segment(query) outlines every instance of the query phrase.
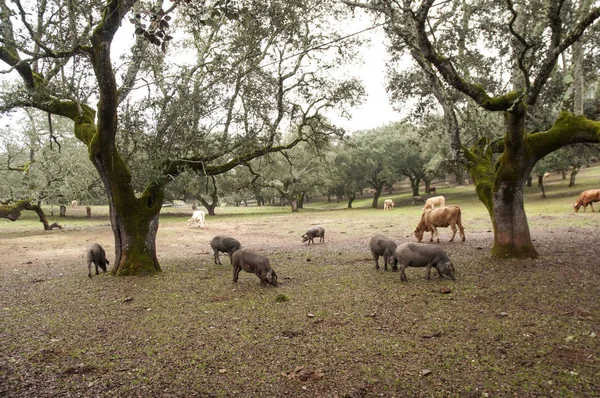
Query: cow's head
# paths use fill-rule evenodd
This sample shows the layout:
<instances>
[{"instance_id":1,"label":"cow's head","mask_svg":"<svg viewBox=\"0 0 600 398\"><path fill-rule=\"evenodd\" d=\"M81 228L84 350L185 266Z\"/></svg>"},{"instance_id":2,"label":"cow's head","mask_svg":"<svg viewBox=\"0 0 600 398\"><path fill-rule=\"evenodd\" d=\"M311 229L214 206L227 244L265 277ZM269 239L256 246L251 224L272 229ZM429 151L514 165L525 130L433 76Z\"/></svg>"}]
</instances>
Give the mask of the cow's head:
<instances>
[{"instance_id":1,"label":"cow's head","mask_svg":"<svg viewBox=\"0 0 600 398\"><path fill-rule=\"evenodd\" d=\"M423 238L423 234L424 234L425 230L424 228L420 228L420 226L417 226L414 231L415 237L416 237L418 242L421 242Z\"/></svg>"},{"instance_id":2,"label":"cow's head","mask_svg":"<svg viewBox=\"0 0 600 398\"><path fill-rule=\"evenodd\" d=\"M574 209L575 212L579 212L578 211L581 206L581 204L582 203L578 202L573 205Z\"/></svg>"}]
</instances>

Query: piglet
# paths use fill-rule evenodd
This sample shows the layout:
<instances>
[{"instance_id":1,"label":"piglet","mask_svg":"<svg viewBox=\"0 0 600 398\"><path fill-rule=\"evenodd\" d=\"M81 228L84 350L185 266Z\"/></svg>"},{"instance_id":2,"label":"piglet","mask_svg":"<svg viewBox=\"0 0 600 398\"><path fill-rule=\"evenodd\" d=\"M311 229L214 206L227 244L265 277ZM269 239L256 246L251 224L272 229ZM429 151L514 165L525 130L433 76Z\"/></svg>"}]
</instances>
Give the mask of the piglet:
<instances>
[{"instance_id":1,"label":"piglet","mask_svg":"<svg viewBox=\"0 0 600 398\"><path fill-rule=\"evenodd\" d=\"M96 275L99 275L98 266L104 271L102 272L107 272L107 266L109 262L106 258L105 249L104 251L103 247L96 243L91 243L88 247L86 251L86 259L88 266L88 274L89 278L92 278L91 269L91 264L94 263L95 267Z\"/></svg>"}]
</instances>

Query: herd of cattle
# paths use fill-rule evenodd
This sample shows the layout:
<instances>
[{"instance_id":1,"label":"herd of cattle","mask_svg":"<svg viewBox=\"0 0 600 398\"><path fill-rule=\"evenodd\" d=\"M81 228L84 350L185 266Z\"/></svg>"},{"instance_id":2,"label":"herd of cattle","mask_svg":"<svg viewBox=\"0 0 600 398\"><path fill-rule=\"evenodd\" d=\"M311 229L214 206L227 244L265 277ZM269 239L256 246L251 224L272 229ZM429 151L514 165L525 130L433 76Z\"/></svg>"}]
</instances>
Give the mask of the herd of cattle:
<instances>
[{"instance_id":1,"label":"herd of cattle","mask_svg":"<svg viewBox=\"0 0 600 398\"><path fill-rule=\"evenodd\" d=\"M455 271L451 260L440 246L420 243L426 231L432 233L429 242L433 242L434 234L439 244L438 227L451 227L452 233L449 243L454 240L458 228L462 242L466 241L462 223L460 206L446 205L444 196L436 196L426 199L421 218L414 231L418 243L406 242L399 245L379 233L370 239L369 247L375 262L375 269L379 269L379 257L383 257L385 271L389 264L394 271L398 271L398 264L401 263L400 273L401 281L407 281L405 271L406 267L426 267L426 275L429 280L431 267L435 268L440 278L445 277L455 280ZM214 264L222 264L218 253L227 253L233 268L233 282L237 282L240 270L255 274L263 285L270 284L277 287L277 275L271 267L269 259L263 255L242 247L240 241L228 236L216 236L209 242L214 252ZM105 250L95 242L86 249L86 257L88 268L88 277L92 277L91 268L93 262L97 276L99 267L105 272L109 262L106 258ZM582 205L585 213L588 203L594 209L592 203L600 201L600 188L582 192L573 207L576 213ZM319 238L320 243L325 242L325 230L323 226L317 225L309 228L302 236L302 242L315 243L313 238ZM201 210L196 210L188 221L188 225L204 228L205 213ZM384 201L384 210L392 210L395 204L390 198Z\"/></svg>"}]
</instances>

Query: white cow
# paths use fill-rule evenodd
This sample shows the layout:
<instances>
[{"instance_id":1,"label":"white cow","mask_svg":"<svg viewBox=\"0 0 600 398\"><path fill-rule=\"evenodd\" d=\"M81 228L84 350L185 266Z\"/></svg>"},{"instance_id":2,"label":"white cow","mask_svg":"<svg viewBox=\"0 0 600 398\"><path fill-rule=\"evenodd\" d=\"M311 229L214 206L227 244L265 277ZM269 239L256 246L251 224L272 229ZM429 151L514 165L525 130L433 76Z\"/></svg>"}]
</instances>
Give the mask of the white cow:
<instances>
[{"instance_id":1,"label":"white cow","mask_svg":"<svg viewBox=\"0 0 600 398\"><path fill-rule=\"evenodd\" d=\"M202 227L204 230L204 226L205 212L201 210L196 210L192 215L192 216L188 221L188 225L191 225L192 223L196 225L196 227Z\"/></svg>"}]
</instances>

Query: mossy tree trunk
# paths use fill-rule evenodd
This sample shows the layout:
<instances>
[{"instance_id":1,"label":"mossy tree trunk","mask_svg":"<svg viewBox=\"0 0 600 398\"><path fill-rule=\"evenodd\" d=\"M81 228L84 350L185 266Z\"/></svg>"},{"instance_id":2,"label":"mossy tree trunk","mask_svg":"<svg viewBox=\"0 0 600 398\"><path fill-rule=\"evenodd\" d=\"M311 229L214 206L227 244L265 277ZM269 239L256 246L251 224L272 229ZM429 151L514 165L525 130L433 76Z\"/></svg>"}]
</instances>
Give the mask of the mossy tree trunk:
<instances>
[{"instance_id":1,"label":"mossy tree trunk","mask_svg":"<svg viewBox=\"0 0 600 398\"><path fill-rule=\"evenodd\" d=\"M116 137L118 122L118 87L112 65L110 53L113 38L119 27L123 17L136 1L109 1L102 21L95 30L91 38L92 47L89 51L92 66L98 83L99 94L97 127L93 129L93 119L87 124L82 124L83 133L76 128L76 136L88 145L90 158L98 171L108 196L110 218L115 241L115 259L112 273L116 275L134 275L154 273L161 270L156 255L156 235L158 227L158 219L164 198L164 186L160 183L150 183L140 197L136 197L131 183L132 179L131 173L116 148Z\"/></svg>"},{"instance_id":2,"label":"mossy tree trunk","mask_svg":"<svg viewBox=\"0 0 600 398\"><path fill-rule=\"evenodd\" d=\"M494 243L491 254L497 257L537 258L538 254L533 245L524 206L523 193L527 179L537 159L528 152L527 146L522 138L525 137L525 114L524 108L513 112L505 112L505 121L507 132L504 142L504 150L495 173L495 177L492 195L492 219L494 231Z\"/></svg>"},{"instance_id":3,"label":"mossy tree trunk","mask_svg":"<svg viewBox=\"0 0 600 398\"><path fill-rule=\"evenodd\" d=\"M564 146L577 142L600 142L600 122L596 122L564 112L551 129L545 132L528 135L523 128L526 115L524 104L512 112L505 112L505 120L507 132L503 140L492 145L481 144L469 149L462 148L469 163L468 168L475 184L477 195L489 212L494 232L493 256L501 258L537 258L538 254L533 245L524 206L523 196L524 186L535 163L549 153ZM498 159L494 161L494 153L502 153Z\"/></svg>"},{"instance_id":4,"label":"mossy tree trunk","mask_svg":"<svg viewBox=\"0 0 600 398\"><path fill-rule=\"evenodd\" d=\"M297 194L296 195L296 200L297 206L299 209L303 209L304 199L304 195L303 193L299 193Z\"/></svg>"},{"instance_id":5,"label":"mossy tree trunk","mask_svg":"<svg viewBox=\"0 0 600 398\"><path fill-rule=\"evenodd\" d=\"M106 189L109 205L109 211L115 244L115 257L114 266L111 272L117 276L150 274L161 271L156 254L156 236L159 224L158 220L164 197L164 187L158 183L150 183L140 197L136 197L131 184L131 175L116 150L111 157L97 155L92 156L92 160L97 169Z\"/></svg>"}]
</instances>

